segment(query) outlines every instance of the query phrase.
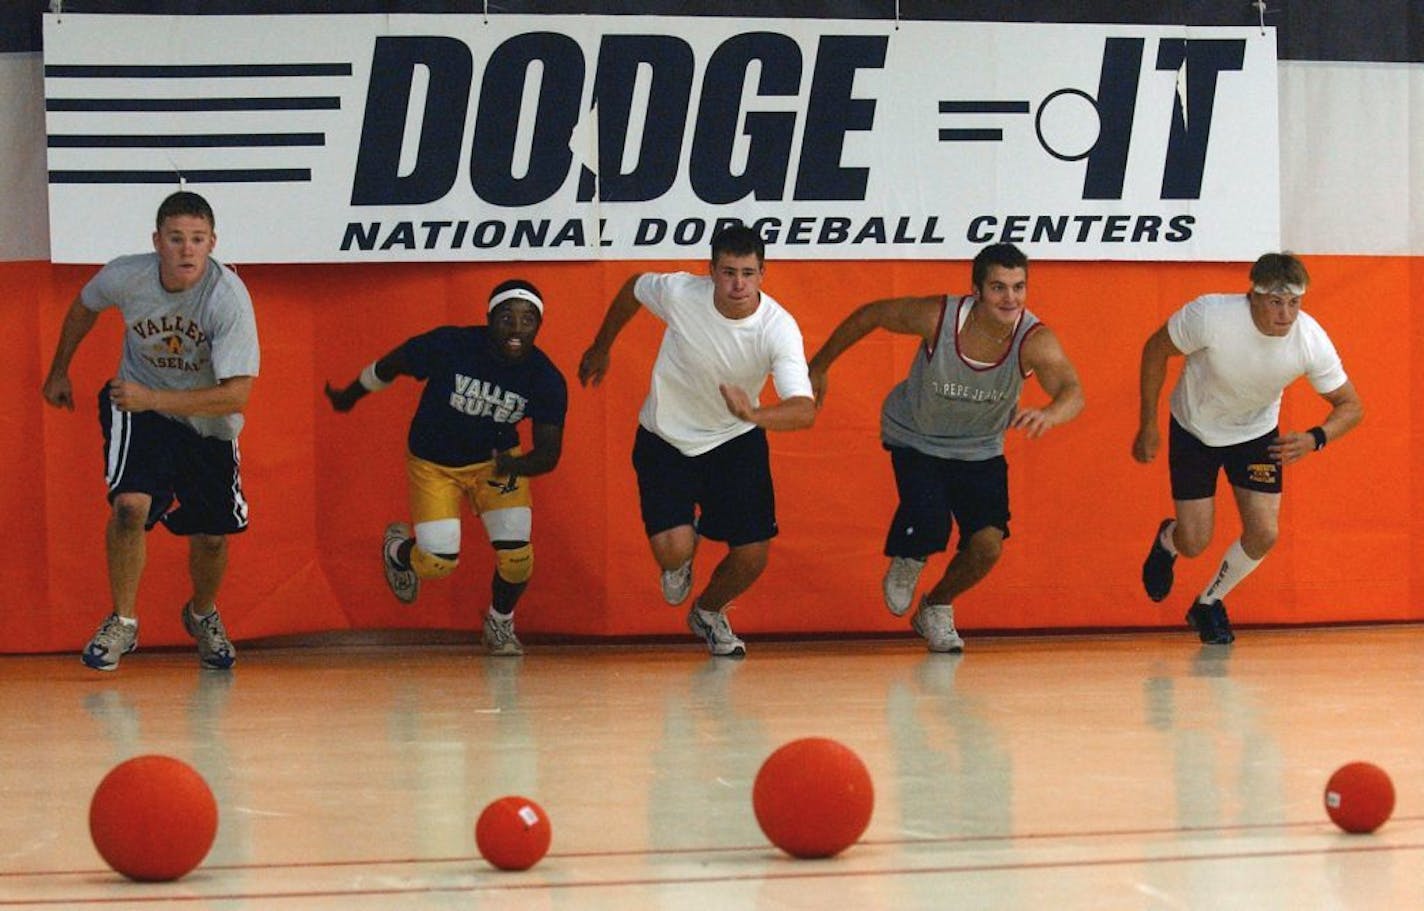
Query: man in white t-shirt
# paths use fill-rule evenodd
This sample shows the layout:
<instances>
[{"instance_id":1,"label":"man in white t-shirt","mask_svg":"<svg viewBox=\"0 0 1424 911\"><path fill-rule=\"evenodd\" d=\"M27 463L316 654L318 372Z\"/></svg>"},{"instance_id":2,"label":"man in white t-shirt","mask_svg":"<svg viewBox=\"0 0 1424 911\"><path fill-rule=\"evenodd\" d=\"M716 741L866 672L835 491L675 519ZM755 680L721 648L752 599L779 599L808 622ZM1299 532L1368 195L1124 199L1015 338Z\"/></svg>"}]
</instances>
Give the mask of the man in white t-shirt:
<instances>
[{"instance_id":1,"label":"man in white t-shirt","mask_svg":"<svg viewBox=\"0 0 1424 911\"><path fill-rule=\"evenodd\" d=\"M1235 640L1222 599L1261 562L1277 538L1283 467L1321 449L1357 425L1363 416L1363 407L1324 328L1299 308L1310 279L1302 262L1290 253L1267 253L1251 268L1249 293L1203 295L1174 313L1145 343L1140 366L1140 422L1132 453L1137 462L1150 463L1160 447L1158 402L1171 356L1187 358L1170 398L1169 465L1176 517L1162 520L1142 570L1143 586L1152 601L1161 601L1170 593L1176 556L1195 557L1204 551L1213 533L1216 477L1224 468L1244 527L1240 538L1229 546L1217 572L1189 609L1186 618L1205 644L1227 644ZM1281 433L1278 422L1283 389L1303 374L1332 408L1321 423L1304 431Z\"/></svg>"},{"instance_id":2,"label":"man in white t-shirt","mask_svg":"<svg viewBox=\"0 0 1424 911\"><path fill-rule=\"evenodd\" d=\"M662 595L669 604L682 604L691 593L693 556L699 537L725 542L729 550L715 568L688 613L688 628L705 640L713 656L744 657L746 645L732 632L725 613L731 601L749 588L766 567L771 538L778 534L765 430L800 430L814 423L815 409L800 330L791 314L762 290L765 254L763 238L746 226L735 224L713 237L709 277L684 273L642 273L629 278L612 302L593 342L580 359L580 384L598 386L609 368L611 346L621 330L643 306L667 324L651 377L650 389L640 411L633 458L638 481L642 521L661 574ZM757 399L770 374L779 400L764 406Z\"/></svg>"}]
</instances>

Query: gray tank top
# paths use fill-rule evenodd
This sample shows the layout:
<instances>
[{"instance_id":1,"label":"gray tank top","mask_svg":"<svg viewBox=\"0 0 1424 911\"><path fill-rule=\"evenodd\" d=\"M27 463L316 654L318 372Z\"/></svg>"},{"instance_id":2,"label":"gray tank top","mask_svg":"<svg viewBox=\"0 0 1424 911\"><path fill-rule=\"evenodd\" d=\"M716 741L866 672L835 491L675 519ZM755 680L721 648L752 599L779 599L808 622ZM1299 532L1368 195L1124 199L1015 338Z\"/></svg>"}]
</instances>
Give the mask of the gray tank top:
<instances>
[{"instance_id":1,"label":"gray tank top","mask_svg":"<svg viewBox=\"0 0 1424 911\"><path fill-rule=\"evenodd\" d=\"M884 444L910 448L935 457L971 461L987 460L1003 453L1003 437L1015 412L1025 376L1019 359L1023 340L1040 321L1027 310L1022 313L1005 356L995 364L976 366L966 361L958 348L958 330L975 298L969 297L945 297L939 331L933 347L923 345L917 353L908 377L889 392L882 407L881 431Z\"/></svg>"}]
</instances>

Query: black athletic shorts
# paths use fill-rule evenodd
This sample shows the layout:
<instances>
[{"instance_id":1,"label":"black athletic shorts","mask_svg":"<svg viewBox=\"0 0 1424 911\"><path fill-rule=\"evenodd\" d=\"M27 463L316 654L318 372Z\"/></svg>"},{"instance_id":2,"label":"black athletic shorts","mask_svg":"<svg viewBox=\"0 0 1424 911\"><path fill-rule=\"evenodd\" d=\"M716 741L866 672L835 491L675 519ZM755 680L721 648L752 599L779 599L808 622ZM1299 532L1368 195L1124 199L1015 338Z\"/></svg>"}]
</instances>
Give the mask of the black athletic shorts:
<instances>
[{"instance_id":1,"label":"black athletic shorts","mask_svg":"<svg viewBox=\"0 0 1424 911\"><path fill-rule=\"evenodd\" d=\"M1218 473L1223 469L1232 486L1265 493L1280 493L1283 488L1283 466L1269 455L1268 446L1278 437L1278 428L1260 437L1240 443L1221 447L1207 446L1173 419L1170 423L1168 457L1173 500L1207 499L1215 495Z\"/></svg>"},{"instance_id":2,"label":"black athletic shorts","mask_svg":"<svg viewBox=\"0 0 1424 911\"><path fill-rule=\"evenodd\" d=\"M242 491L238 442L201 436L187 425L155 412L124 412L112 406L106 385L99 394L99 415L103 431L108 498L111 503L121 493L146 493L153 499L146 525L149 529L161 521L169 531L179 535L203 534L224 535L245 531L248 521L248 505Z\"/></svg>"},{"instance_id":3,"label":"black athletic shorts","mask_svg":"<svg viewBox=\"0 0 1424 911\"><path fill-rule=\"evenodd\" d=\"M953 522L959 525L958 551L966 549L973 534L987 527L997 527L1009 538L1008 465L1003 456L971 461L942 458L925 454L913 449L888 445L884 446L890 453L900 500L885 542L885 556L922 558L946 549Z\"/></svg>"},{"instance_id":4,"label":"black athletic shorts","mask_svg":"<svg viewBox=\"0 0 1424 911\"><path fill-rule=\"evenodd\" d=\"M683 525L695 525L700 536L738 546L769 540L778 534L766 431L758 427L697 456L688 456L639 425L633 451L633 462L638 481L641 515L647 536Z\"/></svg>"}]
</instances>

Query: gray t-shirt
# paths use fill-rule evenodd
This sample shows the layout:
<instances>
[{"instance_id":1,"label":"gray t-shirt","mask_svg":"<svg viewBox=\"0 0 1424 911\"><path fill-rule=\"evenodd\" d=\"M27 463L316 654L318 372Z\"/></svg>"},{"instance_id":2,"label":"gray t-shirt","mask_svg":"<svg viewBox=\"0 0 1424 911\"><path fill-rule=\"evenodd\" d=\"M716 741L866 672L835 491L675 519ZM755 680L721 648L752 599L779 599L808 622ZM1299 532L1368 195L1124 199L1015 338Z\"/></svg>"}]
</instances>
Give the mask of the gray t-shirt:
<instances>
[{"instance_id":1,"label":"gray t-shirt","mask_svg":"<svg viewBox=\"0 0 1424 911\"><path fill-rule=\"evenodd\" d=\"M236 273L210 257L202 278L194 287L174 294L163 289L159 275L159 258L155 252L117 257L102 268L81 290L82 304L94 312L117 306L126 326L118 376L156 389L185 390L208 388L229 377L258 375L260 357L254 312L249 292ZM238 413L216 416L166 416L190 426L201 435L226 440L236 439L243 425L243 415Z\"/></svg>"},{"instance_id":2,"label":"gray t-shirt","mask_svg":"<svg viewBox=\"0 0 1424 911\"><path fill-rule=\"evenodd\" d=\"M986 460L1002 454L1004 435L1015 411L1025 376L1020 360L1021 344L1039 320L1024 309L1004 358L993 364L975 364L966 360L958 349L958 331L976 300L970 297L946 298L935 346L922 346L916 355L908 377L889 392L882 408L881 432L883 442L894 446L907 447L935 457L968 461Z\"/></svg>"}]
</instances>

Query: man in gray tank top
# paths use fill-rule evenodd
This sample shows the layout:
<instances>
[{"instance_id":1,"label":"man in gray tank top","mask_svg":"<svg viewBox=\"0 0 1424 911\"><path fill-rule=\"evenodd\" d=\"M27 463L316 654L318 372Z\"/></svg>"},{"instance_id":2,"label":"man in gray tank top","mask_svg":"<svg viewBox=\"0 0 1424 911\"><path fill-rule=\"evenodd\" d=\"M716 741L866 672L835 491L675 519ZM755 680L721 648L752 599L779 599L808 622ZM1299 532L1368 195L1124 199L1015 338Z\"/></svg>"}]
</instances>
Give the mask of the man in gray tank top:
<instances>
[{"instance_id":1,"label":"man in gray tank top","mask_svg":"<svg viewBox=\"0 0 1424 911\"><path fill-rule=\"evenodd\" d=\"M900 500L883 551L891 560L883 584L886 605L896 617L910 609L921 572L931 554L946 550L953 522L960 524L957 551L940 580L925 593L910 623L935 652L962 652L963 643L954 626L953 600L986 577L999 557L1009 532L1007 465L1003 454L1005 432L1017 428L1032 440L1077 416L1084 404L1077 373L1054 334L1025 308L1028 262L1022 251L1008 243L985 247L972 261L973 296L891 297L860 306L836 328L808 365L818 407L824 402L829 365L856 342L877 328L920 337L923 342L906 379L891 389L882 407L881 443L890 453ZM1032 375L1051 400L1041 408L1017 407L1024 380Z\"/></svg>"},{"instance_id":2,"label":"man in gray tank top","mask_svg":"<svg viewBox=\"0 0 1424 911\"><path fill-rule=\"evenodd\" d=\"M137 643L136 597L146 558L145 533L160 521L170 532L188 537L193 594L180 614L185 628L194 638L202 665L226 671L236 656L214 602L227 562L227 536L247 529L247 505L241 485L237 439L260 362L252 300L237 274L211 257L216 240L213 210L200 195L182 190L167 197L158 208L152 253L122 256L108 263L85 285L68 310L42 394L50 405L75 409L68 365L104 309L117 308L126 328L118 373L99 392L99 417L104 436L110 513L106 538L112 611L81 655L86 666L111 671Z\"/></svg>"}]
</instances>

